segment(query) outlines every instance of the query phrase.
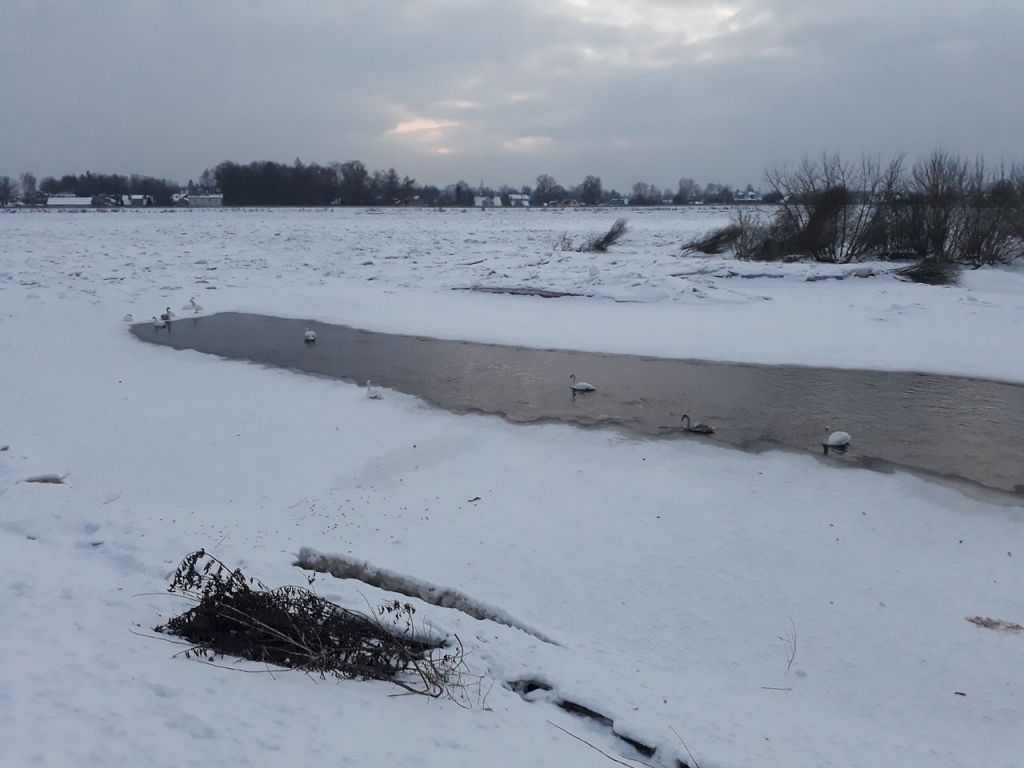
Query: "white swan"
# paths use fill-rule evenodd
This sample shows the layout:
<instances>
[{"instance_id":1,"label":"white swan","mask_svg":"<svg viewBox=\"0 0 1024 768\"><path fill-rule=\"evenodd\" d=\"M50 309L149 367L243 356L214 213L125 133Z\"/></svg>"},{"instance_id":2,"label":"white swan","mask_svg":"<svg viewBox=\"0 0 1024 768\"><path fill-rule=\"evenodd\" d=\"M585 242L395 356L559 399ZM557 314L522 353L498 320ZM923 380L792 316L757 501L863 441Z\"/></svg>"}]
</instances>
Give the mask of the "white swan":
<instances>
[{"instance_id":1,"label":"white swan","mask_svg":"<svg viewBox=\"0 0 1024 768\"><path fill-rule=\"evenodd\" d=\"M576 382L576 378L575 374L570 375L571 385L571 389L574 393L595 391L596 388L592 385L586 382Z\"/></svg>"},{"instance_id":2,"label":"white swan","mask_svg":"<svg viewBox=\"0 0 1024 768\"><path fill-rule=\"evenodd\" d=\"M152 319L154 328L158 329L167 327L166 321L153 315Z\"/></svg>"},{"instance_id":3,"label":"white swan","mask_svg":"<svg viewBox=\"0 0 1024 768\"><path fill-rule=\"evenodd\" d=\"M123 321L126 322L133 322L134 318L132 314L128 313L123 317Z\"/></svg>"},{"instance_id":4,"label":"white swan","mask_svg":"<svg viewBox=\"0 0 1024 768\"><path fill-rule=\"evenodd\" d=\"M681 422L685 430L690 432L702 434L714 434L714 428L705 423L701 422L691 425L689 416L685 414L681 417Z\"/></svg>"},{"instance_id":5,"label":"white swan","mask_svg":"<svg viewBox=\"0 0 1024 768\"><path fill-rule=\"evenodd\" d=\"M824 455L828 455L830 448L842 452L848 448L852 439L850 434L844 431L837 431L829 433L822 443ZM824 431L829 432L830 428L826 426Z\"/></svg>"},{"instance_id":6,"label":"white swan","mask_svg":"<svg viewBox=\"0 0 1024 768\"><path fill-rule=\"evenodd\" d=\"M380 389L376 387L371 387L371 381L368 379L366 383L366 391L368 399L382 399L383 395Z\"/></svg>"},{"instance_id":7,"label":"white swan","mask_svg":"<svg viewBox=\"0 0 1024 768\"><path fill-rule=\"evenodd\" d=\"M307 343L315 343L316 339L316 333L307 326L304 335L304 341Z\"/></svg>"},{"instance_id":8,"label":"white swan","mask_svg":"<svg viewBox=\"0 0 1024 768\"><path fill-rule=\"evenodd\" d=\"M188 311L193 311L197 313L203 310L203 307L199 305L196 301L194 295L189 301L183 308L183 310Z\"/></svg>"}]
</instances>

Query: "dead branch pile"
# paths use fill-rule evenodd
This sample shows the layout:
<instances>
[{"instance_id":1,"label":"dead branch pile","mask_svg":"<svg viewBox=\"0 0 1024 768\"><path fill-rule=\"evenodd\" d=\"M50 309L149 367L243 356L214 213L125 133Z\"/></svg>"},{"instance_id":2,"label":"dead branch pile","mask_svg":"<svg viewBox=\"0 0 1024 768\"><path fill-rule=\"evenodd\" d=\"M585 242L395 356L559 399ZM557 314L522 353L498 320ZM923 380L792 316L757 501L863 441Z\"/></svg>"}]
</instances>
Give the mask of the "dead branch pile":
<instances>
[{"instance_id":1,"label":"dead branch pile","mask_svg":"<svg viewBox=\"0 0 1024 768\"><path fill-rule=\"evenodd\" d=\"M410 692L434 697L447 696L453 698L465 688L461 680L466 670L462 646L445 650L443 643L415 637L413 622L414 606L395 602L377 608L377 616L365 615L339 606L302 587L286 586L271 589L238 569L233 570L203 549L189 554L177 568L168 591L180 594L194 603L193 607L154 629L183 638L191 644L184 655L209 660L221 656L231 656L343 679L359 678L389 681Z\"/></svg>"}]
</instances>

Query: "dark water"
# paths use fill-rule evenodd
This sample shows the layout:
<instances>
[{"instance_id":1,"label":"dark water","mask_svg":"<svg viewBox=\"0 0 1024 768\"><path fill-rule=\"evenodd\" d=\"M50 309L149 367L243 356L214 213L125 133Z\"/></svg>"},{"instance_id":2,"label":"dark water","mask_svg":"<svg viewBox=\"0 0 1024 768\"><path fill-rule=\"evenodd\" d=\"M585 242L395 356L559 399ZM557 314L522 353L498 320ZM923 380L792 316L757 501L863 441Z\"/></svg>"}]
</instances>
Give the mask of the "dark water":
<instances>
[{"instance_id":1,"label":"dark water","mask_svg":"<svg viewBox=\"0 0 1024 768\"><path fill-rule=\"evenodd\" d=\"M1024 432L1024 386L981 380L922 374L701 362L503 346L376 333L335 325L315 323L316 345L303 344L304 321L234 313L174 320L170 331L139 324L131 330L146 341L322 375L395 389L452 411L495 413L517 422L556 420L584 425L620 426L651 436L677 436L682 413L715 426L716 435L685 437L723 443L747 450L784 448L820 453L826 426L852 433L854 443L845 455L824 459L883 470L901 466L935 477L1014 493L1015 499L1024 499L1024 459L1019 438ZM571 372L598 387L594 393L573 397L568 386Z\"/></svg>"}]
</instances>

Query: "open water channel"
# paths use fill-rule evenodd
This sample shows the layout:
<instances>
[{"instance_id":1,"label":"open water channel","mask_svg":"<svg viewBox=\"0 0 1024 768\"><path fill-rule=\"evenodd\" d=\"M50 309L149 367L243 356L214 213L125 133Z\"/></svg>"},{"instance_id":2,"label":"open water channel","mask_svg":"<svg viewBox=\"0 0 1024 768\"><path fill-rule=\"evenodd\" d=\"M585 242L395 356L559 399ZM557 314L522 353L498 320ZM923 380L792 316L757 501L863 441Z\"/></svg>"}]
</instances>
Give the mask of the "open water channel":
<instances>
[{"instance_id":1,"label":"open water channel","mask_svg":"<svg viewBox=\"0 0 1024 768\"><path fill-rule=\"evenodd\" d=\"M1020 440L1024 432L1024 386L976 379L913 373L721 363L516 347L370 332L340 325L315 323L316 344L302 343L306 321L240 313L174 319L169 331L140 323L131 330L145 341L350 381L399 390L451 411L498 414L516 423L559 421L585 426L621 427L650 436L709 440L745 450L788 449L822 454L821 443L827 427L852 433L852 445L845 454L821 456L821 460L885 471L900 467L977 492L994 491L1004 502L1024 504L1024 461ZM706 437L683 433L678 426L683 413L713 426L716 434ZM570 373L596 386L597 391L574 397L570 390Z\"/></svg>"}]
</instances>

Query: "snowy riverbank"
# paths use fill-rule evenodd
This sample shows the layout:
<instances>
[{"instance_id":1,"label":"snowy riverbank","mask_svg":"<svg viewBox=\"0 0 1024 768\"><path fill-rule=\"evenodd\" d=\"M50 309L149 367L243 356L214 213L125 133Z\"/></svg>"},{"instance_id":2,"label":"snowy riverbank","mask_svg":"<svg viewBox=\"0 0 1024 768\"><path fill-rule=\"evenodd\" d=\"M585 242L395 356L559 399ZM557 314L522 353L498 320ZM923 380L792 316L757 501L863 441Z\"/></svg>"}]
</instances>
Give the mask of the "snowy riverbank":
<instances>
[{"instance_id":1,"label":"snowy riverbank","mask_svg":"<svg viewBox=\"0 0 1024 768\"><path fill-rule=\"evenodd\" d=\"M601 766L609 760L548 724L553 722L610 753L639 757L605 726L570 715L544 699L567 698L612 718L616 732L660 748L657 759L688 758L671 729L678 731L703 767L881 764L914 766L1015 766L1020 755L1024 633L991 630L966 621L975 615L1023 624L1019 508L994 507L908 476L823 467L812 458L773 453L749 455L691 441L652 441L562 426L516 427L493 417L448 415L392 392L373 402L356 386L141 344L126 332L124 312L143 317L196 296L208 310L246 309L335 320L383 330L598 350L733 359L926 368L1024 381L1024 363L1007 351L1024 304L1018 272L968 273L963 288L935 289L878 278L804 283L796 266L784 278L666 277L688 263L671 258L677 221L668 213L631 216L637 241L603 257L593 298L548 300L455 292L449 287L528 282L558 290L589 285L590 255L526 267L551 253L552 233L598 231L607 220L588 214L485 213L214 212L0 215L0 447L0 553L5 573L0 590L0 735L13 765L304 764L466 766L515 764ZM439 631L458 634L491 691L476 709L403 696L381 683L321 681L246 664L249 675L173 657L178 648L145 635L182 605L163 591L180 557L201 546L271 584L306 582L293 564L301 548L345 555L424 582L454 587L555 641L412 599L421 617ZM351 608L389 598L374 586L318 575L316 590ZM554 689L527 702L504 684L522 678L541 679ZM63 484L24 483L47 472L67 476ZM456 255L477 265L445 266Z\"/></svg>"}]
</instances>

